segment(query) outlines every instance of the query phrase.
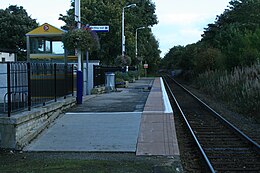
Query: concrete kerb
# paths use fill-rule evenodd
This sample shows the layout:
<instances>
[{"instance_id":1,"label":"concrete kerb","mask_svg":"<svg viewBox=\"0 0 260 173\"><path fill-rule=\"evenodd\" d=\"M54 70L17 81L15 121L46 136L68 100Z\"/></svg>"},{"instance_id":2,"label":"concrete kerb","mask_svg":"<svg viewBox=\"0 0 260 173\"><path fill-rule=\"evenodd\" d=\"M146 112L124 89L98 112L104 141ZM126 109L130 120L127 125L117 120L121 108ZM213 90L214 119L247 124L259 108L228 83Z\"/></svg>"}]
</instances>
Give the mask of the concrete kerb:
<instances>
[{"instance_id":1,"label":"concrete kerb","mask_svg":"<svg viewBox=\"0 0 260 173\"><path fill-rule=\"evenodd\" d=\"M136 155L145 155L168 156L179 156L179 151L177 141L175 128L174 124L173 111L167 94L162 79L160 78L155 80L152 86L151 92L146 102L144 110L142 114L142 118L140 128L137 147L137 151Z\"/></svg>"},{"instance_id":2,"label":"concrete kerb","mask_svg":"<svg viewBox=\"0 0 260 173\"><path fill-rule=\"evenodd\" d=\"M76 103L76 97L67 97L69 98L57 100L59 101L38 108L34 108L30 111L25 111L21 113L18 113L9 117L0 117L0 148L9 149L13 149L20 150L25 146L32 140L54 120L67 109L75 105Z\"/></svg>"}]
</instances>

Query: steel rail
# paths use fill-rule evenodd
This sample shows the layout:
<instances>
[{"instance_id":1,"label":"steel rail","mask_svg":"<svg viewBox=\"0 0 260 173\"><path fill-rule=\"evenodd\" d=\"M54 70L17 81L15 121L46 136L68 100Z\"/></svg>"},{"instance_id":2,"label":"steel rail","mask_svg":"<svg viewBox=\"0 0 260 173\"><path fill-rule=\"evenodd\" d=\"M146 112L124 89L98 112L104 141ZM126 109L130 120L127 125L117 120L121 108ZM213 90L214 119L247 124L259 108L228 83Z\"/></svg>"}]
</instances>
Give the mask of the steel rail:
<instances>
[{"instance_id":1,"label":"steel rail","mask_svg":"<svg viewBox=\"0 0 260 173\"><path fill-rule=\"evenodd\" d=\"M216 172L213 167L210 161L202 147L195 134L187 119L180 106L172 91L165 78L164 76L163 79L171 95L174 100L175 104L177 105L178 109L182 116L189 130L189 131L191 134L196 143L196 144L200 151L205 161L207 166L210 171L210 172L215 173L216 173Z\"/></svg>"},{"instance_id":2,"label":"steel rail","mask_svg":"<svg viewBox=\"0 0 260 173\"><path fill-rule=\"evenodd\" d=\"M192 96L194 98L198 101L210 111L214 116L220 120L225 124L231 129L238 134L244 139L249 142L252 146L256 148L257 152L260 153L260 145L249 137L235 126L214 110L200 99L195 95L188 90L175 80L173 79L169 76L167 76L179 86Z\"/></svg>"}]
</instances>

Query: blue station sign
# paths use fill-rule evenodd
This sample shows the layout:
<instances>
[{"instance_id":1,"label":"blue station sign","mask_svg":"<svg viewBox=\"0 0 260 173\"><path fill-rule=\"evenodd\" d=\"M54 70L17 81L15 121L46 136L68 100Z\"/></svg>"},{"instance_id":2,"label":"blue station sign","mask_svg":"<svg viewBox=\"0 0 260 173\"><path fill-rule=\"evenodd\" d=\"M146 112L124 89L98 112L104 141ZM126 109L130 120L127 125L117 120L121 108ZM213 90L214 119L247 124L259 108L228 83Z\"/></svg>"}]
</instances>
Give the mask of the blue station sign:
<instances>
[{"instance_id":1,"label":"blue station sign","mask_svg":"<svg viewBox=\"0 0 260 173\"><path fill-rule=\"evenodd\" d=\"M92 30L96 32L109 32L109 26L90 26L88 27L92 29L90 30Z\"/></svg>"}]
</instances>

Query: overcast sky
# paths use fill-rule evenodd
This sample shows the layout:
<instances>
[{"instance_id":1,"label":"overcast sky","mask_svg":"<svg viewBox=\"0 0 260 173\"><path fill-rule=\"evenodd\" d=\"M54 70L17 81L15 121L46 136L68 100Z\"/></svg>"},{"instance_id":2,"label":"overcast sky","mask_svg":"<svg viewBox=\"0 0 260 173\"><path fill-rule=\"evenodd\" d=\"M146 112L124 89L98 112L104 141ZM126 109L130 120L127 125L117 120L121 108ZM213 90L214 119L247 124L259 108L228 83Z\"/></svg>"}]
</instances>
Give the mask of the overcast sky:
<instances>
[{"instance_id":1,"label":"overcast sky","mask_svg":"<svg viewBox=\"0 0 260 173\"><path fill-rule=\"evenodd\" d=\"M214 22L217 15L222 14L229 4L230 0L154 0L156 7L156 12L159 22L159 24L153 27L153 32L160 44L160 48L162 52L161 56L163 56L168 52L171 47L178 45L185 45L195 43L201 39L201 34L203 34L204 28L208 26L206 25Z\"/></svg>"},{"instance_id":2,"label":"overcast sky","mask_svg":"<svg viewBox=\"0 0 260 173\"><path fill-rule=\"evenodd\" d=\"M201 35L204 29L203 28L207 27L207 24L215 22L216 15L221 14L227 8L229 0L152 0L156 6L156 12L159 22L160 23L152 28L153 32L160 44L160 48L162 52L161 56L163 57L173 46L180 45L185 45L189 44L194 43L201 39ZM46 22L53 25L57 27L64 25L63 22L58 20L60 14L66 14L66 10L70 9L70 0L4 0L0 0L0 8L3 9L7 8L10 5L14 5L23 6L31 17L38 20L36 21L41 24Z\"/></svg>"}]
</instances>

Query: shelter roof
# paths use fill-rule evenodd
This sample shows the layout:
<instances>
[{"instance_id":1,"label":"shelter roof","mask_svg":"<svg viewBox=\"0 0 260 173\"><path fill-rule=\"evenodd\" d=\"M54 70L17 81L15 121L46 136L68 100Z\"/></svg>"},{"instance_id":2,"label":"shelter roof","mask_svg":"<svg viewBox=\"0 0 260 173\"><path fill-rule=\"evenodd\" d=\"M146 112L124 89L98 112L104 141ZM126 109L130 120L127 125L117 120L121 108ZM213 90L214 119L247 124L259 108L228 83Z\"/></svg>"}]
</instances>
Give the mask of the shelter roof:
<instances>
[{"instance_id":1,"label":"shelter roof","mask_svg":"<svg viewBox=\"0 0 260 173\"><path fill-rule=\"evenodd\" d=\"M61 36L66 32L62 30L51 25L47 23L44 23L44 24L33 30L27 33L26 36L35 37L52 37Z\"/></svg>"}]
</instances>

